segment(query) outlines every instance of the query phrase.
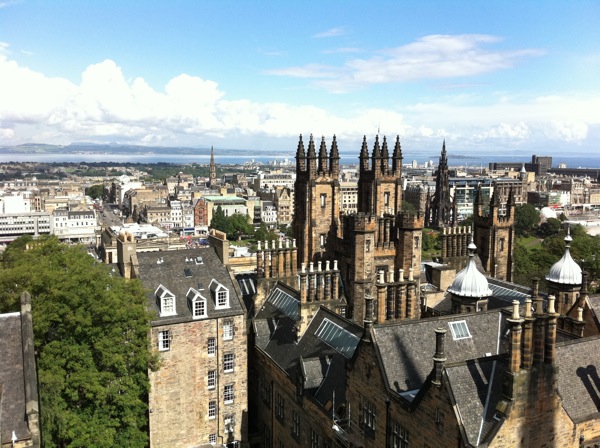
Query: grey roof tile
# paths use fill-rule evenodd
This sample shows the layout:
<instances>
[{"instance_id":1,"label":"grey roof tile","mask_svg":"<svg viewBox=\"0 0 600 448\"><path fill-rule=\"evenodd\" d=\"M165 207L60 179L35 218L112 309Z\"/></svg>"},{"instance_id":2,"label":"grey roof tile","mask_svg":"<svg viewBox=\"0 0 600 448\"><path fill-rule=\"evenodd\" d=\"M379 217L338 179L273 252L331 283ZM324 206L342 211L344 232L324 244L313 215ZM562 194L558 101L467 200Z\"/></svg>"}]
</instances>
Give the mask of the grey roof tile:
<instances>
[{"instance_id":1,"label":"grey roof tile","mask_svg":"<svg viewBox=\"0 0 600 448\"><path fill-rule=\"evenodd\" d=\"M188 321L192 320L192 312L187 296L190 288L194 288L207 299L207 311L208 317L222 317L246 313L237 289L228 271L212 248L200 248L170 251L138 253L138 258L140 278L147 292L148 304L149 308L156 313L156 319L152 321L152 325L161 325ZM159 310L155 292L161 284L176 297L176 316L159 317ZM210 288L215 286L214 279L229 290L229 308L216 310ZM160 258L163 263L156 263ZM202 259L200 263L198 256Z\"/></svg>"}]
</instances>

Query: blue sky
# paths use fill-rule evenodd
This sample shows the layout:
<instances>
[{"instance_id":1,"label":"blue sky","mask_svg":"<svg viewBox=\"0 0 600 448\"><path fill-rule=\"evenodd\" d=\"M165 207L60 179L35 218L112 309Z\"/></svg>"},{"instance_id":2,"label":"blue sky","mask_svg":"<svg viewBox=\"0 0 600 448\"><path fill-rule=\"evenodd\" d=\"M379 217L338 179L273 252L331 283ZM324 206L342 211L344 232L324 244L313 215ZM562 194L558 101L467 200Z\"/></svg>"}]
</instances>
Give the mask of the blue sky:
<instances>
[{"instance_id":1,"label":"blue sky","mask_svg":"<svg viewBox=\"0 0 600 448\"><path fill-rule=\"evenodd\" d=\"M378 130L389 138L399 134L406 149L437 151L445 138L450 153L589 153L597 151L600 129L600 1L167 1L57 1L0 0L0 145L14 145L33 141L60 144L83 141L149 145L214 147L294 151L299 134L336 135L342 151L358 152L363 134L371 141Z\"/></svg>"}]
</instances>

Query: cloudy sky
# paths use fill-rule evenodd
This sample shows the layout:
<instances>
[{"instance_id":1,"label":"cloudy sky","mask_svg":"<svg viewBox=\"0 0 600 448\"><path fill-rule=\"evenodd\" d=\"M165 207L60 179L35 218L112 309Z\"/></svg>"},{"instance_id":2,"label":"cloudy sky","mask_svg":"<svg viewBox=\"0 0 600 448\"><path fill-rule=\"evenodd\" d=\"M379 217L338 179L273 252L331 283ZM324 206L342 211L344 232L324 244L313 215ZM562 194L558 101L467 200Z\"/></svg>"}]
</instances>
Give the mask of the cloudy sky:
<instances>
[{"instance_id":1,"label":"cloudy sky","mask_svg":"<svg viewBox=\"0 0 600 448\"><path fill-rule=\"evenodd\" d=\"M299 134L336 135L343 150L358 151L360 138L380 133L392 137L400 135L404 146L414 150L439 149L444 138L454 153L596 153L600 135L600 1L588 1L449 1L330 1L326 0L278 1L136 1L132 0L70 1L0 0L0 146L32 142L59 144L86 142L294 151Z\"/></svg>"}]
</instances>

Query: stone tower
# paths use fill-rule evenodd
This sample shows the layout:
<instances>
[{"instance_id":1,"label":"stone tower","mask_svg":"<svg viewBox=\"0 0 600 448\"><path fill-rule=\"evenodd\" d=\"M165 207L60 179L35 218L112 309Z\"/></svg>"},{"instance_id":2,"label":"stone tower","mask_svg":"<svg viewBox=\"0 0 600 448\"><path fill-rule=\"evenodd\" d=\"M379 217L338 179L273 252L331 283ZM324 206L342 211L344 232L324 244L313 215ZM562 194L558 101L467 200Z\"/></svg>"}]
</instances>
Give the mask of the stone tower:
<instances>
[{"instance_id":1,"label":"stone tower","mask_svg":"<svg viewBox=\"0 0 600 448\"><path fill-rule=\"evenodd\" d=\"M372 214L379 216L386 214L393 215L400 211L402 202L402 189L401 174L403 157L399 137L396 140L392 157L392 164L390 168L388 145L385 136L381 147L379 141L379 136L376 137L370 165L366 137L364 136L360 156L358 191L358 212Z\"/></svg>"},{"instance_id":2,"label":"stone tower","mask_svg":"<svg viewBox=\"0 0 600 448\"><path fill-rule=\"evenodd\" d=\"M335 135L328 155L324 136L321 141L318 156L317 156L314 139L311 134L308 145L308 149L306 153L301 135L299 141L296 156L296 171L294 213L294 235L297 241L298 253L298 262L307 265L328 259L327 254L331 254L334 246L333 240L338 234L340 227L339 217L340 213L341 193L339 179L339 154Z\"/></svg>"},{"instance_id":3,"label":"stone tower","mask_svg":"<svg viewBox=\"0 0 600 448\"><path fill-rule=\"evenodd\" d=\"M474 226L475 242L484 269L491 277L513 282L514 266L515 226L514 227L515 211L514 195L511 188L508 197L505 216L500 214L501 208L499 193L495 187L487 212L485 208L481 189L478 189L474 205Z\"/></svg>"},{"instance_id":4,"label":"stone tower","mask_svg":"<svg viewBox=\"0 0 600 448\"><path fill-rule=\"evenodd\" d=\"M209 187L214 188L217 184L217 171L214 156L214 149L215 148L211 147L210 171L209 174Z\"/></svg>"},{"instance_id":5,"label":"stone tower","mask_svg":"<svg viewBox=\"0 0 600 448\"><path fill-rule=\"evenodd\" d=\"M433 227L441 228L447 225L454 225L456 217L454 208L450 196L449 175L447 154L444 139L441 155L439 159L439 164L436 176L436 188L431 203L431 210L429 214L429 220L428 224Z\"/></svg>"}]
</instances>

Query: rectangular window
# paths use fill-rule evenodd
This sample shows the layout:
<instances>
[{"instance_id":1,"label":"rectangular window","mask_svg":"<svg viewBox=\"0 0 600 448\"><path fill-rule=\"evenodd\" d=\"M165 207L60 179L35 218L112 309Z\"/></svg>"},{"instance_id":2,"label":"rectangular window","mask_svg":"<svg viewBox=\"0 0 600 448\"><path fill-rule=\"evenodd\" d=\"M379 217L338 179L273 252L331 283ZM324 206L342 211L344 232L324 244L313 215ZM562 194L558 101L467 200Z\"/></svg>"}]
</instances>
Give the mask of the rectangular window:
<instances>
[{"instance_id":1,"label":"rectangular window","mask_svg":"<svg viewBox=\"0 0 600 448\"><path fill-rule=\"evenodd\" d=\"M408 448L409 444L409 434L407 430L398 423L399 422L394 421L392 425L391 442L391 448Z\"/></svg>"},{"instance_id":2,"label":"rectangular window","mask_svg":"<svg viewBox=\"0 0 600 448\"><path fill-rule=\"evenodd\" d=\"M320 197L320 204L322 208L325 208L326 204L326 194L321 194Z\"/></svg>"},{"instance_id":3,"label":"rectangular window","mask_svg":"<svg viewBox=\"0 0 600 448\"><path fill-rule=\"evenodd\" d=\"M267 379L263 378L261 380L262 386L261 391L262 389L262 397L264 404L268 407L270 407L271 401L271 387L270 383Z\"/></svg>"},{"instance_id":4,"label":"rectangular window","mask_svg":"<svg viewBox=\"0 0 600 448\"><path fill-rule=\"evenodd\" d=\"M294 410L293 413L292 435L297 438L300 437L300 416L298 412Z\"/></svg>"},{"instance_id":5,"label":"rectangular window","mask_svg":"<svg viewBox=\"0 0 600 448\"><path fill-rule=\"evenodd\" d=\"M194 313L194 317L205 317L206 315L206 304L204 300L196 300L194 303L194 307L193 311Z\"/></svg>"},{"instance_id":6,"label":"rectangular window","mask_svg":"<svg viewBox=\"0 0 600 448\"><path fill-rule=\"evenodd\" d=\"M318 433L312 429L311 430L311 448L320 448L320 438Z\"/></svg>"},{"instance_id":7,"label":"rectangular window","mask_svg":"<svg viewBox=\"0 0 600 448\"><path fill-rule=\"evenodd\" d=\"M389 192L385 192L384 195L384 205L385 207L389 207L390 198L390 194Z\"/></svg>"},{"instance_id":8,"label":"rectangular window","mask_svg":"<svg viewBox=\"0 0 600 448\"><path fill-rule=\"evenodd\" d=\"M367 400L363 400L362 418L362 422L365 427L374 431L376 423L376 409L374 404Z\"/></svg>"},{"instance_id":9,"label":"rectangular window","mask_svg":"<svg viewBox=\"0 0 600 448\"><path fill-rule=\"evenodd\" d=\"M212 444L216 444L217 440L217 435L215 434L210 434L209 437L209 443Z\"/></svg>"},{"instance_id":10,"label":"rectangular window","mask_svg":"<svg viewBox=\"0 0 600 448\"><path fill-rule=\"evenodd\" d=\"M321 248L325 247L326 238L325 234L320 234L319 239L320 237L320 246Z\"/></svg>"},{"instance_id":11,"label":"rectangular window","mask_svg":"<svg viewBox=\"0 0 600 448\"><path fill-rule=\"evenodd\" d=\"M234 354L229 353L231 354L225 354L223 358L223 369L225 373L233 372L234 370Z\"/></svg>"},{"instance_id":12,"label":"rectangular window","mask_svg":"<svg viewBox=\"0 0 600 448\"><path fill-rule=\"evenodd\" d=\"M214 370L212 370L208 372L207 379L207 385L208 389L214 389L216 385L216 371Z\"/></svg>"},{"instance_id":13,"label":"rectangular window","mask_svg":"<svg viewBox=\"0 0 600 448\"><path fill-rule=\"evenodd\" d=\"M162 306L163 304L162 310L161 310L164 315L174 314L175 312L174 297L164 297L162 300Z\"/></svg>"},{"instance_id":14,"label":"rectangular window","mask_svg":"<svg viewBox=\"0 0 600 448\"><path fill-rule=\"evenodd\" d=\"M233 433L235 428L235 416L233 415L229 415L224 417L224 427L225 425L224 432L227 433Z\"/></svg>"},{"instance_id":15,"label":"rectangular window","mask_svg":"<svg viewBox=\"0 0 600 448\"><path fill-rule=\"evenodd\" d=\"M208 406L208 415L209 419L213 419L216 418L216 401L209 401Z\"/></svg>"},{"instance_id":16,"label":"rectangular window","mask_svg":"<svg viewBox=\"0 0 600 448\"><path fill-rule=\"evenodd\" d=\"M499 250L502 251L504 251L505 240L506 239L502 238L500 240L500 246Z\"/></svg>"},{"instance_id":17,"label":"rectangular window","mask_svg":"<svg viewBox=\"0 0 600 448\"><path fill-rule=\"evenodd\" d=\"M215 338L211 338L208 338L208 349L207 351L209 356L214 356L216 351L216 342Z\"/></svg>"},{"instance_id":18,"label":"rectangular window","mask_svg":"<svg viewBox=\"0 0 600 448\"><path fill-rule=\"evenodd\" d=\"M225 385L224 388L224 403L227 404L233 403L234 399L234 385Z\"/></svg>"},{"instance_id":19,"label":"rectangular window","mask_svg":"<svg viewBox=\"0 0 600 448\"><path fill-rule=\"evenodd\" d=\"M225 340L229 340L233 339L234 331L233 322L230 320L228 320L223 322L223 339Z\"/></svg>"},{"instance_id":20,"label":"rectangular window","mask_svg":"<svg viewBox=\"0 0 600 448\"><path fill-rule=\"evenodd\" d=\"M227 305L227 291L219 291L217 294L217 306L220 307L226 307Z\"/></svg>"},{"instance_id":21,"label":"rectangular window","mask_svg":"<svg viewBox=\"0 0 600 448\"><path fill-rule=\"evenodd\" d=\"M280 420L284 420L285 414L285 401L283 396L278 393L277 392L276 407L276 415Z\"/></svg>"},{"instance_id":22,"label":"rectangular window","mask_svg":"<svg viewBox=\"0 0 600 448\"><path fill-rule=\"evenodd\" d=\"M166 330L162 331L158 331L158 350L161 351L166 351L170 350L171 341L170 334L170 330Z\"/></svg>"}]
</instances>

